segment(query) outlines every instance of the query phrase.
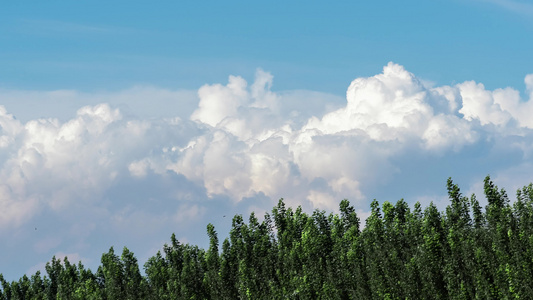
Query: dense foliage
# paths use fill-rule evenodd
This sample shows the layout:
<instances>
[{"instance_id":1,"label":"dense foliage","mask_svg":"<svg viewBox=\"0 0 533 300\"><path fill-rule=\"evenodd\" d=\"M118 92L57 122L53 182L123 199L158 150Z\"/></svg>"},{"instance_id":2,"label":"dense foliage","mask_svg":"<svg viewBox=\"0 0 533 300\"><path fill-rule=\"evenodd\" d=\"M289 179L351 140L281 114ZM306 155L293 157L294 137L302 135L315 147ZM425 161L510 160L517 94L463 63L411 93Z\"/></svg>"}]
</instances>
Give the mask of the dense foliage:
<instances>
[{"instance_id":1,"label":"dense foliage","mask_svg":"<svg viewBox=\"0 0 533 300\"><path fill-rule=\"evenodd\" d=\"M505 191L499 190L487 176L483 185L488 204L483 210L475 196L464 197L450 178L447 187L451 204L441 213L433 203L424 209L417 202L412 210L403 199L395 204L372 202L370 214L363 229L353 207L344 199L340 204L340 214L328 214L317 210L310 216L300 209L286 208L282 199L260 223L253 212L246 223L240 215L234 217L229 237L223 241L221 251L214 225L206 226L211 246L206 250L187 244L180 244L173 234L170 243L144 264L145 276L141 275L136 257L125 247L120 257L112 249L102 255L101 264L95 274L83 266L54 258L46 266L46 275L37 273L29 278L25 275L19 280L8 283L0 274L0 299L458 299L507 299L514 298L533 299L533 184L517 191L517 200L511 204Z\"/></svg>"}]
</instances>

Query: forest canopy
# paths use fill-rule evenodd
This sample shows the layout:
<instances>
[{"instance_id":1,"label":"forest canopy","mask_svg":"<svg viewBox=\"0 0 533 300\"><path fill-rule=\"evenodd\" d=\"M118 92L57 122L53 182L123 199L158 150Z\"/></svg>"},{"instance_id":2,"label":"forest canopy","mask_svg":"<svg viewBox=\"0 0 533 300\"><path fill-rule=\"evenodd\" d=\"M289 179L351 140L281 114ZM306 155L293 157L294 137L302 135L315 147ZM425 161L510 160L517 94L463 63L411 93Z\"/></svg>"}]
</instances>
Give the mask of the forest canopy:
<instances>
[{"instance_id":1,"label":"forest canopy","mask_svg":"<svg viewBox=\"0 0 533 300\"><path fill-rule=\"evenodd\" d=\"M25 274L17 281L7 282L0 273L0 299L353 299L486 299L533 298L533 183L517 191L516 200L511 203L505 190L497 188L488 175L484 181L484 193L488 203L483 209L475 195L464 196L457 185L449 178L446 185L450 202L443 212L432 203L423 208L418 202L412 208L402 199L395 203L372 201L370 215L362 227L353 206L346 200L341 200L338 214L317 210L310 214L286 206L282 198L261 222L253 212L246 221L241 215L234 216L229 234L220 247L217 232L212 224L207 225L209 249L180 243L173 234L169 243L145 263L143 276L134 254L125 247L119 256L112 247L101 258L101 263L95 273L81 263L73 264L66 258L59 260L54 257L46 265L44 275L39 271L29 277Z\"/></svg>"}]
</instances>

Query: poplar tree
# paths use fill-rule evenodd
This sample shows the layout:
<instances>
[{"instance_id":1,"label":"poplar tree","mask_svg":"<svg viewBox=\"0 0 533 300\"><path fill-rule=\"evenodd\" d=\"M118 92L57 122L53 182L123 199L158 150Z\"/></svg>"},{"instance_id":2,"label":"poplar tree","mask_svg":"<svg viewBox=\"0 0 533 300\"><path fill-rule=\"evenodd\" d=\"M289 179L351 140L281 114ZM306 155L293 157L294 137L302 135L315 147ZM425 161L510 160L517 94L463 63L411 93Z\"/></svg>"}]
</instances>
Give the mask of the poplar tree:
<instances>
[{"instance_id":1,"label":"poplar tree","mask_svg":"<svg viewBox=\"0 0 533 300\"><path fill-rule=\"evenodd\" d=\"M487 175L484 181L484 194L488 203L483 209L475 195L463 196L458 186L449 178L445 184L450 202L442 212L432 202L424 209L418 201L412 208L402 198L397 203L372 201L365 227L360 228L360 220L348 200L341 200L338 215L317 210L307 215L300 206L294 209L286 207L282 198L262 222L252 212L246 222L240 214L233 218L231 230L219 250L219 238L212 223L207 225L209 248L205 250L194 245L181 244L173 234L167 244L144 264L145 277L141 275L135 255L125 246L120 257L115 254L113 247L103 255L96 273L84 267L82 263L73 264L66 257L62 261L54 257L45 266L46 274L23 275L20 279L8 283L0 273L0 299L310 299L533 299L533 253L533 183L516 191L516 200L512 205L504 189L499 189Z\"/></svg>"}]
</instances>

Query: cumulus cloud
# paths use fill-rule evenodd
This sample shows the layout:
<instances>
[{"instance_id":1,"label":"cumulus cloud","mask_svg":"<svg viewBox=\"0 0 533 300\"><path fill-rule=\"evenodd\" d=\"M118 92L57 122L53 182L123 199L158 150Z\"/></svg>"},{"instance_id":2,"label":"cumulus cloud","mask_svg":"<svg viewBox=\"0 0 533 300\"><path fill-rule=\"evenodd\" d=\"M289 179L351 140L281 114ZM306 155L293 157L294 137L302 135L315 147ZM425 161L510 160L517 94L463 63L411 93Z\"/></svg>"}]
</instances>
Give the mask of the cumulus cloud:
<instances>
[{"instance_id":1,"label":"cumulus cloud","mask_svg":"<svg viewBox=\"0 0 533 300\"><path fill-rule=\"evenodd\" d=\"M123 114L118 107L122 105L97 104L80 108L74 118L63 122L54 118L34 119L22 124L2 107L0 111L1 143L3 159L1 174L4 184L2 225L17 224L37 213L40 207L62 208L85 199L95 200L122 175L142 179L152 173L162 175L168 172L174 172L205 188L208 198L223 194L237 202L261 193L273 199L288 195L309 200L308 206L329 207L320 195L329 194L334 199L348 197L363 201L366 197L360 187L384 177L383 171L390 177L399 171L389 159L413 147L441 156L448 151L457 152L491 132L488 125L504 128L527 129L532 128L533 102L520 100L520 93L512 88L487 91L481 83L467 82L451 86L431 87L398 64L389 63L379 75L354 80L347 89L345 103L327 106L325 102L317 105L311 92L299 94L315 101L313 114L307 113L305 99L294 100L294 94L272 92L273 75L259 69L251 86L242 77L230 76L227 84L204 85L198 91L197 109L188 108L190 121L180 117L164 119L138 118ZM138 93L136 99L149 99L152 92L156 97L169 99L183 95L151 88L138 88L118 93L114 97L124 99ZM48 92L46 97L76 97L77 92ZM527 75L525 81L527 90L533 94L533 75ZM324 182L317 191L316 182ZM301 107L293 106L296 100Z\"/></svg>"},{"instance_id":2,"label":"cumulus cloud","mask_svg":"<svg viewBox=\"0 0 533 300\"><path fill-rule=\"evenodd\" d=\"M222 211L232 214L238 207L242 213L251 209L267 211L282 197L292 205L301 205L306 209L336 209L339 199L348 198L363 215L369 198L406 174L421 173L408 170L408 165L438 167L440 159L446 165L466 165L461 153L471 161L469 166L482 165L504 153L508 158L499 168L512 170L513 164L531 163L533 144L533 73L524 77L529 99L522 99L520 93L511 87L487 91L482 84L470 81L450 86L431 86L398 64L388 63L380 74L354 80L347 89L345 98L312 91L273 92L273 75L262 70L256 72L255 80L250 84L242 77L230 76L227 84L206 84L195 93L188 91L172 91L149 87L137 87L116 93L100 93L96 96L73 91L46 92L0 91L0 96L12 104L18 99L61 99L62 103L83 103L71 117L54 118L47 116L18 120L5 106L0 106L0 231L5 236L9 229L19 229L42 218L54 216L70 227L63 232L77 243L66 251L79 253L100 229L111 228L108 240L119 240L142 236L146 238L167 228L182 231L194 224L203 226ZM48 235L33 247L41 251L55 254L62 243ZM159 116L145 106L148 99L163 111ZM478 149L489 149L474 155ZM93 103L100 98L104 103ZM22 231L19 236L29 236Z\"/></svg>"},{"instance_id":3,"label":"cumulus cloud","mask_svg":"<svg viewBox=\"0 0 533 300\"><path fill-rule=\"evenodd\" d=\"M531 93L532 87L532 78L531 74L525 77L526 88L530 93L528 101L522 101L519 91L508 87L503 89L497 89L493 91L489 91L484 88L483 84L477 84L471 81L460 84L457 86L461 94L462 102L462 108L458 111L463 114L465 119L470 121L477 120L483 125L492 124L498 126L504 126L511 122L518 122L518 127L529 128L533 128L533 120L531 117L533 114L533 98Z\"/></svg>"},{"instance_id":4,"label":"cumulus cloud","mask_svg":"<svg viewBox=\"0 0 533 300\"><path fill-rule=\"evenodd\" d=\"M191 140L187 146L176 150L158 163L137 162L129 167L133 175L144 173L147 165L164 165L166 171L171 170L203 185L209 196L228 195L237 202L260 192L273 199L289 195L308 200L309 207L331 208L324 195L328 194L331 199L349 197L355 200L367 199L360 187L400 172L389 160L413 147L439 155L451 151L455 153L477 141L492 130L483 126L488 125L506 126L513 120L517 128L527 128L530 120L525 117L530 102L521 102L517 91L511 89L488 91L481 85L471 82L450 86L431 87L399 65L390 62L379 75L354 80L348 88L345 105L333 109L323 110L301 122L290 103L284 102L284 95L271 92L273 77L260 69L254 82L250 88L243 78L231 76L227 84L204 85L199 91L199 105L190 119L208 128L207 133ZM321 182L319 189L315 185Z\"/></svg>"},{"instance_id":5,"label":"cumulus cloud","mask_svg":"<svg viewBox=\"0 0 533 300\"><path fill-rule=\"evenodd\" d=\"M402 145L409 142L416 143L422 143L425 148L433 150L439 150L450 148L458 150L463 146L475 141L475 133L470 130L470 126L453 113L457 106L455 97L457 93L452 87L443 87L432 89L428 89L412 74L399 65L390 63L384 68L383 73L369 78L359 78L353 81L347 91L347 103L345 107L327 114L322 118L312 118L304 128L308 129L312 128L317 129L324 134L337 134L341 132L355 131L368 136L373 141L385 141L398 140Z\"/></svg>"},{"instance_id":6,"label":"cumulus cloud","mask_svg":"<svg viewBox=\"0 0 533 300\"><path fill-rule=\"evenodd\" d=\"M155 144L175 134L173 130L180 131L179 125L172 121L153 122L131 119L125 120L119 110L106 104L80 107L75 118L63 123L55 119L36 119L23 124L6 113L0 115L2 129L3 155L2 167L0 174L4 191L1 202L3 215L0 219L1 227L20 224L20 220L27 219L37 212L37 207L48 207L54 210L61 210L72 205L86 204L91 205L104 191L110 187L134 157L143 157L152 151ZM180 137L173 139L172 143L179 143Z\"/></svg>"}]
</instances>

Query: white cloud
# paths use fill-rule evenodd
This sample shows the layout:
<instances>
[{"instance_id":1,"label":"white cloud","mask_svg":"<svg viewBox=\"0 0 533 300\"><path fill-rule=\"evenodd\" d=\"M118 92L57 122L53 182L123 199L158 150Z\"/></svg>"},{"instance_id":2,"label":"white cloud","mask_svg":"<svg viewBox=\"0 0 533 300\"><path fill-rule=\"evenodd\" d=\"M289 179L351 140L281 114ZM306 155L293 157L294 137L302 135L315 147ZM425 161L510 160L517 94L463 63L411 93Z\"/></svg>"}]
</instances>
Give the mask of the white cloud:
<instances>
[{"instance_id":1,"label":"white cloud","mask_svg":"<svg viewBox=\"0 0 533 300\"><path fill-rule=\"evenodd\" d=\"M139 161L135 161L129 164L128 169L130 173L132 176L141 178L146 177L149 166L149 161L146 159L144 159Z\"/></svg>"},{"instance_id":2,"label":"white cloud","mask_svg":"<svg viewBox=\"0 0 533 300\"><path fill-rule=\"evenodd\" d=\"M458 150L463 146L475 141L475 133L471 132L470 125L459 118L454 113L457 107L456 97L458 93L455 88L445 86L428 90L414 75L408 72L401 66L390 63L384 68L383 73L369 78L359 78L353 81L347 91L347 103L345 107L325 115L322 119L312 118L304 128L315 128L325 134L334 134L339 132L356 130L369 136L372 140L381 141L397 140L404 144L410 142L422 142L427 149L435 150L451 148Z\"/></svg>"},{"instance_id":3,"label":"white cloud","mask_svg":"<svg viewBox=\"0 0 533 300\"><path fill-rule=\"evenodd\" d=\"M77 201L89 205L110 187L122 176L131 176L143 181L151 172L161 176L168 172L174 172L204 187L208 196L227 195L236 202L260 193L273 199L289 195L303 199L313 199L309 205L324 205L323 197L307 196L317 178L326 185L318 192L331 194L334 200L350 197L356 200L367 199L361 188L377 181L386 182L399 171L390 160L412 147L440 155L450 151L458 152L466 146L474 144L483 135L492 134L484 125L496 125L504 135L507 127L532 128L533 101L521 101L519 92L510 88L487 91L482 84L467 82L452 86L431 87L399 65L390 62L379 75L355 79L347 89L345 105L314 104L312 116L306 111L305 102L294 98L296 94L311 97L312 93L276 93L272 91L273 75L261 70L257 71L255 80L250 86L242 77L230 76L227 84L205 85L198 90L198 108L189 110L192 123L181 118L157 119L136 119L105 103L80 108L74 118L63 122L57 119L33 119L24 124L12 117L3 107L0 111L1 139L4 159L1 171L5 192L1 204L4 208L3 225L23 222L46 206L56 210L65 209ZM180 94L150 88L137 88L128 91L102 95L106 100L113 96L125 104L127 97L172 99ZM47 97L93 99L74 91L46 92ZM528 75L525 80L528 91L533 91L533 75ZM34 209L21 209L30 205Z\"/></svg>"},{"instance_id":4,"label":"white cloud","mask_svg":"<svg viewBox=\"0 0 533 300\"><path fill-rule=\"evenodd\" d=\"M426 129L423 134L422 137L425 142L425 147L430 150L450 149L450 148L457 152L462 148L462 146L474 143L478 138L478 134L474 131L470 129L470 126L467 121L461 119L454 115L448 115L440 114L433 117L428 123Z\"/></svg>"},{"instance_id":5,"label":"white cloud","mask_svg":"<svg viewBox=\"0 0 533 300\"><path fill-rule=\"evenodd\" d=\"M30 218L41 209L45 207L60 211L77 204L96 205L92 202L107 189L112 186L117 177L130 165L130 171L137 157L142 158L153 150L153 142L157 143L174 134L173 130L181 130L173 121L152 122L132 119L124 119L119 110L106 104L93 105L80 108L75 118L63 123L55 119L38 119L22 124L5 113L0 117L4 144L0 173L4 191L0 204L3 208L0 223L1 227L19 225L21 220ZM143 171L137 168L137 177ZM173 139L172 143L179 142Z\"/></svg>"},{"instance_id":6,"label":"white cloud","mask_svg":"<svg viewBox=\"0 0 533 300\"><path fill-rule=\"evenodd\" d=\"M482 84L477 84L473 81L469 81L458 85L462 99L462 108L458 111L463 115L466 120L470 121L478 119L482 125L492 124L499 125L505 125L513 117L508 112L504 111L499 103L495 102L494 98L491 92L486 90Z\"/></svg>"},{"instance_id":7,"label":"white cloud","mask_svg":"<svg viewBox=\"0 0 533 300\"><path fill-rule=\"evenodd\" d=\"M471 81L457 85L462 98L462 107L459 111L467 121L479 120L482 125L493 124L499 126L505 126L509 121L517 122L519 127L533 128L533 120L531 117L533 114L533 93L530 92L529 100L522 101L520 94L517 90L511 88L497 89L493 91L486 90L482 84L477 84ZM532 81L532 76L529 75L525 77L526 88L531 91Z\"/></svg>"},{"instance_id":8,"label":"white cloud","mask_svg":"<svg viewBox=\"0 0 533 300\"><path fill-rule=\"evenodd\" d=\"M246 90L247 83L242 77L230 76L227 86L223 86L219 84L211 85L204 85L198 92L200 99L198 110L195 110L191 117L192 120L196 120L214 127L227 117L232 117L238 115L238 109L241 105L245 105L248 99L248 93Z\"/></svg>"},{"instance_id":9,"label":"white cloud","mask_svg":"<svg viewBox=\"0 0 533 300\"><path fill-rule=\"evenodd\" d=\"M528 74L525 78L524 80L526 87L530 94L529 95L530 99L533 99L533 74Z\"/></svg>"},{"instance_id":10,"label":"white cloud","mask_svg":"<svg viewBox=\"0 0 533 300\"><path fill-rule=\"evenodd\" d=\"M349 85L344 103L336 96L310 91L272 92L273 75L258 69L254 82L249 85L244 78L231 76L227 84L203 85L196 96L189 91L172 91L149 87L138 87L125 91L93 95L70 91L46 92L0 91L11 100L33 97L45 103L51 99L63 99L59 103L83 103L75 113L62 112L62 118L40 117L18 120L0 105L0 234L8 239L10 229L19 229L18 237L29 236L22 228L33 220L53 220L65 227L62 242L68 252L81 252L94 237L100 244L108 241L129 243L135 235L153 239L147 247L153 247L162 240L155 232L167 235L175 229L186 239L196 238L185 231L202 232L205 224L219 218L222 225L226 219L216 214L248 212L250 208L267 211L282 197L291 205L301 205L305 208L335 210L341 199L348 198L363 215L368 208L368 199L397 181L407 171L403 161L410 161L417 167L431 161L431 168L441 168L450 173L447 163L457 161L460 166L463 152L470 153L467 159L476 160L469 166L483 166L501 156L508 159L493 165L501 174L530 165L533 152L533 103L533 74L525 77L528 100L521 99L520 93L512 88L486 90L482 84L467 82L451 86L433 86L419 79L400 65L389 63L380 74L365 78L357 78ZM29 248L48 254L57 249L53 239L34 244ZM160 106L148 110L147 99ZM105 230L107 240L95 235ZM487 150L477 155L470 154L482 148ZM103 104L93 103L98 99L106 100ZM45 114L54 112L49 106ZM183 224L200 226L192 228Z\"/></svg>"},{"instance_id":11,"label":"white cloud","mask_svg":"<svg viewBox=\"0 0 533 300\"><path fill-rule=\"evenodd\" d=\"M335 211L336 209L336 200L331 194L313 190L310 190L307 199L311 202L314 209L327 209L330 211Z\"/></svg>"}]
</instances>

